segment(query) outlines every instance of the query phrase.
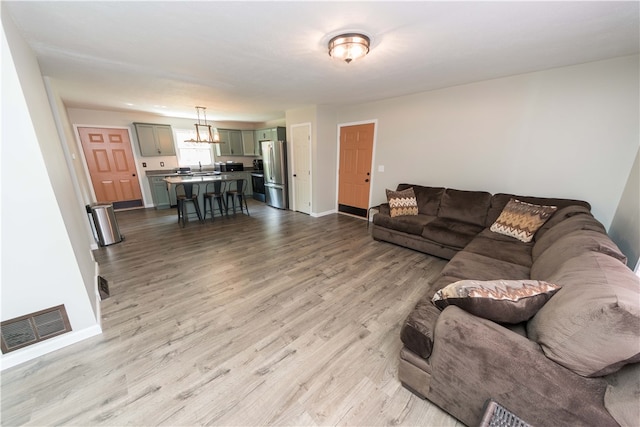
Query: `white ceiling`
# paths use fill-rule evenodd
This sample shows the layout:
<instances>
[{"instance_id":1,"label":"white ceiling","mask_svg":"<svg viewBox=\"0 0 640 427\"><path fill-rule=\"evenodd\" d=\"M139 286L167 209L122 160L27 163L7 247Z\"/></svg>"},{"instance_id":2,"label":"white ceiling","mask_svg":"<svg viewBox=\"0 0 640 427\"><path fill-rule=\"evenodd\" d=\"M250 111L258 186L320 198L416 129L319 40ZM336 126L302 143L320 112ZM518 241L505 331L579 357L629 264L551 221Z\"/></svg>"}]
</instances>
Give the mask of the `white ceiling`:
<instances>
[{"instance_id":1,"label":"white ceiling","mask_svg":"<svg viewBox=\"0 0 640 427\"><path fill-rule=\"evenodd\" d=\"M195 105L207 106L207 119L261 122L284 117L285 110L312 105L334 105L360 103L493 78L639 53L639 2L362 2L276 2L272 1L128 2L92 1L62 2L2 1L3 13L8 11L37 55L43 74L54 79L67 106L122 111L141 111L170 116L195 118ZM372 38L370 55L349 65L329 58L326 44L333 35L350 30L359 30Z\"/></svg>"}]
</instances>

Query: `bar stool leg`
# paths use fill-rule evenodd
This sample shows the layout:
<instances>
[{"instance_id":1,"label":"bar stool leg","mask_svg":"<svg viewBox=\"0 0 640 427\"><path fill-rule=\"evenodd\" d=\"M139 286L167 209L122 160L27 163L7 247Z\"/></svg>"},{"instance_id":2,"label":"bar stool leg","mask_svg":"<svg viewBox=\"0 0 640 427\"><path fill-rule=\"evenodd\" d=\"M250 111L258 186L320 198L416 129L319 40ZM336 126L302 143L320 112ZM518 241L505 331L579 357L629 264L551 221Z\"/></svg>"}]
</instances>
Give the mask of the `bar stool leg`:
<instances>
[{"instance_id":1,"label":"bar stool leg","mask_svg":"<svg viewBox=\"0 0 640 427\"><path fill-rule=\"evenodd\" d=\"M200 209L198 200L196 199L192 199L199 221L199 222L203 223L203 219L202 214Z\"/></svg>"}]
</instances>

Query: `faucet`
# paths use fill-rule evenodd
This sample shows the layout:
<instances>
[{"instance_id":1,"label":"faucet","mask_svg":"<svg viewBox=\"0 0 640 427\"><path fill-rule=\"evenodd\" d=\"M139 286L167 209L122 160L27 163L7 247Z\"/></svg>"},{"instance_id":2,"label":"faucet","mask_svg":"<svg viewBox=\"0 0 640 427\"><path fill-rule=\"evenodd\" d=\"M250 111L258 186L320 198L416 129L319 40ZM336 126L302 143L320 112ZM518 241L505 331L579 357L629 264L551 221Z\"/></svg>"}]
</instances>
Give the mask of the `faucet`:
<instances>
[{"instance_id":1,"label":"faucet","mask_svg":"<svg viewBox=\"0 0 640 427\"><path fill-rule=\"evenodd\" d=\"M202 172L202 166L200 161L198 162L199 164L199 171Z\"/></svg>"}]
</instances>

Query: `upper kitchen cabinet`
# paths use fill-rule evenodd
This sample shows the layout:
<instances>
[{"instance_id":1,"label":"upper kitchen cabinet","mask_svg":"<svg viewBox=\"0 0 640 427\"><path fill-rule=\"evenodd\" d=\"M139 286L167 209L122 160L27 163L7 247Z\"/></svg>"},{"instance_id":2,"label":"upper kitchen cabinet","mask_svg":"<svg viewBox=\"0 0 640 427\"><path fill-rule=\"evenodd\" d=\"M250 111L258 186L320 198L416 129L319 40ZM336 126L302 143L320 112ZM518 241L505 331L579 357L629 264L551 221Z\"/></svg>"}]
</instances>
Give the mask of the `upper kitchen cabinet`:
<instances>
[{"instance_id":1,"label":"upper kitchen cabinet","mask_svg":"<svg viewBox=\"0 0 640 427\"><path fill-rule=\"evenodd\" d=\"M230 129L218 129L218 132L221 144L216 144L216 156L242 156L244 155L242 131Z\"/></svg>"},{"instance_id":2,"label":"upper kitchen cabinet","mask_svg":"<svg viewBox=\"0 0 640 427\"><path fill-rule=\"evenodd\" d=\"M141 155L145 157L156 156L176 156L173 133L170 125L153 124L143 123L133 123L135 128L140 149Z\"/></svg>"},{"instance_id":3,"label":"upper kitchen cabinet","mask_svg":"<svg viewBox=\"0 0 640 427\"><path fill-rule=\"evenodd\" d=\"M217 130L219 137L220 143L215 145L216 151L216 156L227 156L231 155L231 151L230 134L229 130L221 129Z\"/></svg>"},{"instance_id":4,"label":"upper kitchen cabinet","mask_svg":"<svg viewBox=\"0 0 640 427\"><path fill-rule=\"evenodd\" d=\"M256 143L255 134L254 130L244 130L241 132L242 136L243 151L245 156L260 156L260 146Z\"/></svg>"},{"instance_id":5,"label":"upper kitchen cabinet","mask_svg":"<svg viewBox=\"0 0 640 427\"><path fill-rule=\"evenodd\" d=\"M274 141L286 141L286 132L285 127L275 127L273 128L260 129L255 131L256 142L267 140Z\"/></svg>"}]
</instances>

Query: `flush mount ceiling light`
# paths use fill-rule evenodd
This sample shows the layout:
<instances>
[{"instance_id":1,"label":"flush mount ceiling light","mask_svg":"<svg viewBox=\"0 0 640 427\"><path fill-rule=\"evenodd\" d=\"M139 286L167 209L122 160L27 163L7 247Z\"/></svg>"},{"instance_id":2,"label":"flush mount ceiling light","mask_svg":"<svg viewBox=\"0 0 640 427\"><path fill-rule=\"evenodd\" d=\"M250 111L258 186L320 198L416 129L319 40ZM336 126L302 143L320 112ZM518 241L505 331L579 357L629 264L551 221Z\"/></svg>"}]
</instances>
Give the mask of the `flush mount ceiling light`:
<instances>
[{"instance_id":1,"label":"flush mount ceiling light","mask_svg":"<svg viewBox=\"0 0 640 427\"><path fill-rule=\"evenodd\" d=\"M329 55L334 58L340 59L348 63L354 60L365 56L369 52L370 40L368 36L358 33L346 33L334 37L328 42Z\"/></svg>"},{"instance_id":2,"label":"flush mount ceiling light","mask_svg":"<svg viewBox=\"0 0 640 427\"><path fill-rule=\"evenodd\" d=\"M206 107L196 106L198 121L195 125L196 129L196 138L194 139L186 140L185 142L212 143L222 143L219 139L218 133L212 131L212 126L207 123L206 114ZM203 115L204 123L201 122L200 115L201 111Z\"/></svg>"}]
</instances>

